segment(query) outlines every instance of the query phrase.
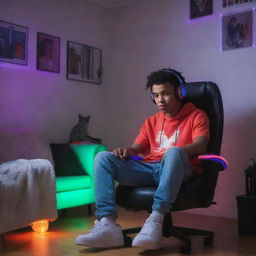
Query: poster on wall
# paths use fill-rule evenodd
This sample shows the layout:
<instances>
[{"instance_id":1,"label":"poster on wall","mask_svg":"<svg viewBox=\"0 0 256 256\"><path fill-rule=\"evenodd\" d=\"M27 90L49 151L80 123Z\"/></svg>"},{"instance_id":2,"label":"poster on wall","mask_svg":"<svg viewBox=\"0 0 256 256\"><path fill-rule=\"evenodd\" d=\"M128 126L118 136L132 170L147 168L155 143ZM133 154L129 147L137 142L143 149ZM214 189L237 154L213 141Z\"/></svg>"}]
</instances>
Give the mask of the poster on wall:
<instances>
[{"instance_id":1,"label":"poster on wall","mask_svg":"<svg viewBox=\"0 0 256 256\"><path fill-rule=\"evenodd\" d=\"M223 51L228 50L247 47L252 47L253 45L253 12L254 11L251 10L240 13L236 13L234 14L224 15L222 17L222 49Z\"/></svg>"},{"instance_id":2,"label":"poster on wall","mask_svg":"<svg viewBox=\"0 0 256 256\"><path fill-rule=\"evenodd\" d=\"M223 8L225 8L238 5L249 3L255 2L255 0L223 0L222 3Z\"/></svg>"},{"instance_id":3,"label":"poster on wall","mask_svg":"<svg viewBox=\"0 0 256 256\"><path fill-rule=\"evenodd\" d=\"M213 13L213 0L190 0L190 19L198 18L201 17L205 16L210 15Z\"/></svg>"},{"instance_id":4,"label":"poster on wall","mask_svg":"<svg viewBox=\"0 0 256 256\"><path fill-rule=\"evenodd\" d=\"M102 56L101 49L86 45L70 41L68 41L67 46L67 79L71 80L75 80L79 81L92 83L99 84L101 83L102 63Z\"/></svg>"},{"instance_id":5,"label":"poster on wall","mask_svg":"<svg viewBox=\"0 0 256 256\"><path fill-rule=\"evenodd\" d=\"M5 62L24 65L27 65L28 59L27 61L28 43L28 29L27 27L18 25L3 21L0 21L0 61Z\"/></svg>"},{"instance_id":6,"label":"poster on wall","mask_svg":"<svg viewBox=\"0 0 256 256\"><path fill-rule=\"evenodd\" d=\"M42 33L37 33L37 69L47 71L59 73L60 71L60 39L61 38L50 35Z\"/></svg>"}]
</instances>

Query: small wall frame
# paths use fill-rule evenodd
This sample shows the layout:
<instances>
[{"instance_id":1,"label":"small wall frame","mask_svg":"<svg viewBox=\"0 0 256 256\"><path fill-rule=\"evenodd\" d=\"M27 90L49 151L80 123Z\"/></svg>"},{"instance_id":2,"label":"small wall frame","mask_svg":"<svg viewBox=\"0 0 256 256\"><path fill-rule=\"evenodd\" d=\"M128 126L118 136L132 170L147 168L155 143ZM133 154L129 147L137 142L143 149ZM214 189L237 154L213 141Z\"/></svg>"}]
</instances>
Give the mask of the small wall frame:
<instances>
[{"instance_id":1,"label":"small wall frame","mask_svg":"<svg viewBox=\"0 0 256 256\"><path fill-rule=\"evenodd\" d=\"M60 72L60 38L58 37L42 33L37 33L37 69L40 70L48 71L58 73Z\"/></svg>"},{"instance_id":2,"label":"small wall frame","mask_svg":"<svg viewBox=\"0 0 256 256\"><path fill-rule=\"evenodd\" d=\"M204 16L211 15L213 12L213 0L206 0L202 1L196 0L190 0L190 19L192 19L199 18Z\"/></svg>"},{"instance_id":3,"label":"small wall frame","mask_svg":"<svg viewBox=\"0 0 256 256\"><path fill-rule=\"evenodd\" d=\"M24 26L18 25L11 23L3 21L0 21L0 61L5 62L23 65L27 65L28 61L28 28Z\"/></svg>"},{"instance_id":4,"label":"small wall frame","mask_svg":"<svg viewBox=\"0 0 256 256\"><path fill-rule=\"evenodd\" d=\"M227 14L221 16L222 35L221 44L221 50L223 51L253 46L253 9L249 9L251 10L246 10L242 12L239 12Z\"/></svg>"},{"instance_id":5,"label":"small wall frame","mask_svg":"<svg viewBox=\"0 0 256 256\"><path fill-rule=\"evenodd\" d=\"M222 0L222 6L223 8L232 7L243 4L249 4L253 2L255 2L255 0Z\"/></svg>"},{"instance_id":6,"label":"small wall frame","mask_svg":"<svg viewBox=\"0 0 256 256\"><path fill-rule=\"evenodd\" d=\"M86 45L70 41L68 41L67 44L67 79L72 80L97 84L101 84L102 70L102 53L101 49Z\"/></svg>"}]
</instances>

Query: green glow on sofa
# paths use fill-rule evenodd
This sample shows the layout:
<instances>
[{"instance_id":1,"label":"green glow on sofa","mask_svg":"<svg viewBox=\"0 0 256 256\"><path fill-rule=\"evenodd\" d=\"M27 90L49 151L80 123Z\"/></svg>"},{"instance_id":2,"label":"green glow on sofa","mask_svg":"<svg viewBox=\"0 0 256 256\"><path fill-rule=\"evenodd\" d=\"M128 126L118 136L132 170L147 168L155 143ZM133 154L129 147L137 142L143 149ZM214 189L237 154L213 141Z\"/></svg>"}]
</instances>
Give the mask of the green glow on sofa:
<instances>
[{"instance_id":1,"label":"green glow on sofa","mask_svg":"<svg viewBox=\"0 0 256 256\"><path fill-rule=\"evenodd\" d=\"M80 189L91 188L93 184L92 183L92 179L90 176L86 175L87 176L68 176L58 177L56 180L56 191L57 193L60 192L76 190Z\"/></svg>"},{"instance_id":2,"label":"green glow on sofa","mask_svg":"<svg viewBox=\"0 0 256 256\"><path fill-rule=\"evenodd\" d=\"M80 206L93 203L95 202L94 192L91 188L89 192L88 189L79 189L81 190L76 190L65 192L61 192L57 193L56 198L57 196L57 208L58 210L68 208Z\"/></svg>"},{"instance_id":3,"label":"green glow on sofa","mask_svg":"<svg viewBox=\"0 0 256 256\"><path fill-rule=\"evenodd\" d=\"M76 159L84 172L84 175L81 174L77 175L62 176L58 175L56 178L56 187L57 209L59 210L67 208L75 207L88 204L91 204L95 202L94 189L94 158L97 153L102 151L106 151L106 147L103 145L95 145L71 144L70 147ZM63 157L62 161L68 169L70 163Z\"/></svg>"}]
</instances>

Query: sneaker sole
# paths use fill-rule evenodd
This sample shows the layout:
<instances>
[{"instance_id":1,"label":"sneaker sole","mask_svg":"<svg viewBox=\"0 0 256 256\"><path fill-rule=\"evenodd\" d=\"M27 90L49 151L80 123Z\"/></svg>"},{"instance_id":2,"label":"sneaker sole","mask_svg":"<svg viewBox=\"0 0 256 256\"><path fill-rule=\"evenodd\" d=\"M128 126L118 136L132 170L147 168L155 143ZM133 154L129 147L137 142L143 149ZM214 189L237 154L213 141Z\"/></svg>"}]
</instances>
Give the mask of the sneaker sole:
<instances>
[{"instance_id":1,"label":"sneaker sole","mask_svg":"<svg viewBox=\"0 0 256 256\"><path fill-rule=\"evenodd\" d=\"M91 244L87 243L89 244L84 243L76 242L76 245L89 247L94 248L111 248L124 246L124 242L111 245L99 244Z\"/></svg>"},{"instance_id":2,"label":"sneaker sole","mask_svg":"<svg viewBox=\"0 0 256 256\"><path fill-rule=\"evenodd\" d=\"M135 243L135 245L133 242L132 247L138 247L151 250L156 250L161 248L162 246L162 244L158 245L160 244L156 244L148 243L149 244L145 243L140 244L138 243L139 244Z\"/></svg>"}]
</instances>

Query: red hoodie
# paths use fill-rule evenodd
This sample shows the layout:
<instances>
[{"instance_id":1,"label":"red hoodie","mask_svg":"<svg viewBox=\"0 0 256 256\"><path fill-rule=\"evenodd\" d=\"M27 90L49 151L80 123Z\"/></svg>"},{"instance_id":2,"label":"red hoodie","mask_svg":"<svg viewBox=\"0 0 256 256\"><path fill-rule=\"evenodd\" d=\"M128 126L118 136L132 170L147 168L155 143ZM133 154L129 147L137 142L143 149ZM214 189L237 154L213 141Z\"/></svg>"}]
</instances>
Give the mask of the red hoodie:
<instances>
[{"instance_id":1,"label":"red hoodie","mask_svg":"<svg viewBox=\"0 0 256 256\"><path fill-rule=\"evenodd\" d=\"M173 147L181 147L185 145L193 143L193 139L199 136L203 136L209 138L209 120L205 112L197 108L191 103L186 103L175 117L170 117L161 111L150 117L146 119L145 123L141 127L139 135L135 139L134 143L141 145L143 149L144 159L147 162L152 162L157 160L161 160L168 148ZM199 175L201 172L200 164L196 157L189 159L194 173Z\"/></svg>"}]
</instances>

